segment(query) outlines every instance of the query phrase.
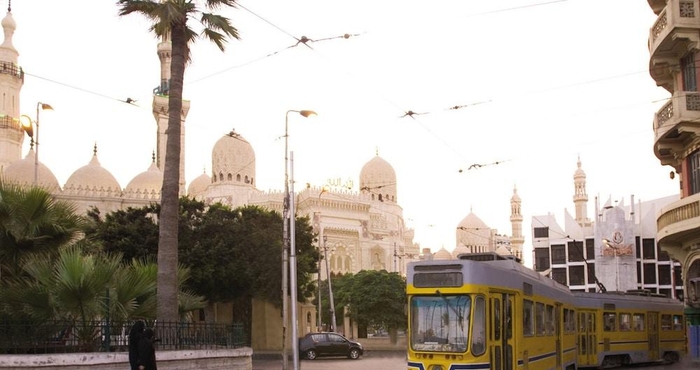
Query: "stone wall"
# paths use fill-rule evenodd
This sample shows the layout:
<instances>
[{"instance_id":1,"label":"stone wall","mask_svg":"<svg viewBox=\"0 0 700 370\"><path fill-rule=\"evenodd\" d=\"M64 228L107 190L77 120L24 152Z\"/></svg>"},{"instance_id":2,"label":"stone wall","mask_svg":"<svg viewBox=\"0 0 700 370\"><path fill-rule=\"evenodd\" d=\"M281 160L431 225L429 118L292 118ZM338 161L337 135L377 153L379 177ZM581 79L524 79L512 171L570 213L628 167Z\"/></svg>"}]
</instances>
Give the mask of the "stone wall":
<instances>
[{"instance_id":1,"label":"stone wall","mask_svg":"<svg viewBox=\"0 0 700 370\"><path fill-rule=\"evenodd\" d=\"M53 370L76 369L123 370L129 368L127 352L117 352L111 353L98 352L94 353L56 354L28 355L0 355L0 370ZM251 348L247 348L212 350L194 350L164 351L156 352L156 359L159 370L215 370L219 369L238 370L252 370L252 356L253 352Z\"/></svg>"}]
</instances>

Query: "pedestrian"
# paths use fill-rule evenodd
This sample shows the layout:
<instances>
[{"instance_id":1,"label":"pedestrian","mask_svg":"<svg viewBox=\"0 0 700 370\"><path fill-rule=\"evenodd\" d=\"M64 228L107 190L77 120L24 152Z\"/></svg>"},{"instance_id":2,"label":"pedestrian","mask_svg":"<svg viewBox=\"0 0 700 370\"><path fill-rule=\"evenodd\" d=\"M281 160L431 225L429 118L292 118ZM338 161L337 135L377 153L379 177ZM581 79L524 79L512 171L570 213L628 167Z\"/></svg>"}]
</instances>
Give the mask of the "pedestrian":
<instances>
[{"instance_id":1,"label":"pedestrian","mask_svg":"<svg viewBox=\"0 0 700 370\"><path fill-rule=\"evenodd\" d=\"M154 342L154 330L150 328L146 328L139 342L138 349L138 370L157 370L156 363L155 349Z\"/></svg>"},{"instance_id":2,"label":"pedestrian","mask_svg":"<svg viewBox=\"0 0 700 370\"><path fill-rule=\"evenodd\" d=\"M138 348L139 342L144 333L145 327L145 322L142 320L137 320L132 326L129 333L128 345L129 353L129 361L131 370L138 370Z\"/></svg>"}]
</instances>

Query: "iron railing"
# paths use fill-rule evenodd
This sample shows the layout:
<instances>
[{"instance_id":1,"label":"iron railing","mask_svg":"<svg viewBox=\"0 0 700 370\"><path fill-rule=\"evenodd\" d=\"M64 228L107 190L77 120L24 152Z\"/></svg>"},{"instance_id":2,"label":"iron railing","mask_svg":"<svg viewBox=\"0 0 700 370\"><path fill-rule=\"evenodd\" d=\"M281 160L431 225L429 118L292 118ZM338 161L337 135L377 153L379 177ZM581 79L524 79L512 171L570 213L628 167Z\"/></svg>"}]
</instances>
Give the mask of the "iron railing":
<instances>
[{"instance_id":1,"label":"iron railing","mask_svg":"<svg viewBox=\"0 0 700 370\"><path fill-rule=\"evenodd\" d=\"M116 352L128 350L129 332L134 322L76 321L16 322L0 321L0 354L70 353L83 352ZM226 324L215 324L200 322L148 322L146 326L155 330L156 350L203 349L214 349L237 348L251 345L247 341L242 323Z\"/></svg>"}]
</instances>

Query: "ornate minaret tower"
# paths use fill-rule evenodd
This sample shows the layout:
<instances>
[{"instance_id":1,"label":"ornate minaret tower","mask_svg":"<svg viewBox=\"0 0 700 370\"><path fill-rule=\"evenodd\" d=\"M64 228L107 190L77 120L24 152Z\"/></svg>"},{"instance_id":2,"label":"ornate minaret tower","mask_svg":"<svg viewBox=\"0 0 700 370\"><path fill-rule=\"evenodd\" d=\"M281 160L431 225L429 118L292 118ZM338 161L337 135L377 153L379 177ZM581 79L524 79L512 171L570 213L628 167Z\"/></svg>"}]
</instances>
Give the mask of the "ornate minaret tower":
<instances>
[{"instance_id":1,"label":"ornate minaret tower","mask_svg":"<svg viewBox=\"0 0 700 370\"><path fill-rule=\"evenodd\" d=\"M22 144L24 140L24 132L20 124L19 117L20 106L19 101L20 90L23 84L24 74L18 63L18 53L11 42L16 26L11 13L11 1L7 13L1 23L4 33L4 40L0 47L0 173L10 163L21 158Z\"/></svg>"},{"instance_id":2,"label":"ornate minaret tower","mask_svg":"<svg viewBox=\"0 0 700 370\"><path fill-rule=\"evenodd\" d=\"M580 156L577 162L577 169L573 177L574 179L574 185L575 189L573 199L575 206L575 221L583 227L591 224L590 220L587 216L587 205L588 197L586 191L586 174L581 168Z\"/></svg>"},{"instance_id":3,"label":"ornate minaret tower","mask_svg":"<svg viewBox=\"0 0 700 370\"><path fill-rule=\"evenodd\" d=\"M522 225L523 217L521 211L521 200L517 193L517 189L514 185L513 194L511 198L511 214L510 219L512 227L511 243L512 253L522 261L523 256L522 253L524 241L524 238L522 234Z\"/></svg>"},{"instance_id":4,"label":"ornate minaret tower","mask_svg":"<svg viewBox=\"0 0 700 370\"><path fill-rule=\"evenodd\" d=\"M164 35L157 48L158 55L161 63L161 76L160 85L154 89L153 113L157 123L157 139L156 162L157 167L164 172L164 165L166 149L168 122L169 93L171 66L171 57L172 45L168 35ZM185 128L184 123L190 107L189 101L183 100L182 104L181 121L181 142L180 165L180 181L179 194L184 195L186 191L185 184Z\"/></svg>"}]
</instances>

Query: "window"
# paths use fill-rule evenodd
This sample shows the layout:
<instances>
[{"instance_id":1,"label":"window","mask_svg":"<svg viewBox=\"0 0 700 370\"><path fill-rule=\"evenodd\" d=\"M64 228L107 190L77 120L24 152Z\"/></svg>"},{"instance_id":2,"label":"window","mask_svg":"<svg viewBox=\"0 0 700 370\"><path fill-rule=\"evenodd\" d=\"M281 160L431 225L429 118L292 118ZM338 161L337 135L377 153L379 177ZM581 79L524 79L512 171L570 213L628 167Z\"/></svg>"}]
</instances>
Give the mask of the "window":
<instances>
[{"instance_id":1,"label":"window","mask_svg":"<svg viewBox=\"0 0 700 370\"><path fill-rule=\"evenodd\" d=\"M588 260L594 260L595 258L595 254L594 249L595 251L594 239L587 239L585 240L586 258Z\"/></svg>"},{"instance_id":2,"label":"window","mask_svg":"<svg viewBox=\"0 0 700 370\"><path fill-rule=\"evenodd\" d=\"M549 249L547 248L535 248L535 270L539 272L544 271L550 268Z\"/></svg>"},{"instance_id":3,"label":"window","mask_svg":"<svg viewBox=\"0 0 700 370\"><path fill-rule=\"evenodd\" d=\"M477 297L475 301L475 306L472 333L471 353L476 356L483 354L485 352L486 344L485 346L486 337L485 333L486 329L486 316L485 299L482 297Z\"/></svg>"},{"instance_id":4,"label":"window","mask_svg":"<svg viewBox=\"0 0 700 370\"><path fill-rule=\"evenodd\" d=\"M620 331L630 331L631 329L631 314L627 313L620 313L619 315L619 319Z\"/></svg>"},{"instance_id":5,"label":"window","mask_svg":"<svg viewBox=\"0 0 700 370\"><path fill-rule=\"evenodd\" d=\"M241 180L241 175L239 174L237 174L236 179L236 181L240 182Z\"/></svg>"},{"instance_id":6,"label":"window","mask_svg":"<svg viewBox=\"0 0 700 370\"><path fill-rule=\"evenodd\" d=\"M664 331L670 331L672 328L672 316L668 314L662 314L661 317L661 330Z\"/></svg>"},{"instance_id":7,"label":"window","mask_svg":"<svg viewBox=\"0 0 700 370\"><path fill-rule=\"evenodd\" d=\"M644 266L644 284L655 284L657 280L656 277L656 264L654 263L645 263Z\"/></svg>"},{"instance_id":8,"label":"window","mask_svg":"<svg viewBox=\"0 0 700 370\"><path fill-rule=\"evenodd\" d=\"M535 327L536 329L536 333L539 337L545 334L545 315L544 304L540 302L536 302L536 323Z\"/></svg>"},{"instance_id":9,"label":"window","mask_svg":"<svg viewBox=\"0 0 700 370\"><path fill-rule=\"evenodd\" d=\"M645 329L645 315L643 314L637 313L633 315L633 325L634 331L644 331Z\"/></svg>"},{"instance_id":10,"label":"window","mask_svg":"<svg viewBox=\"0 0 700 370\"><path fill-rule=\"evenodd\" d=\"M595 263L587 263L587 283L590 284L595 284L596 280L595 269Z\"/></svg>"},{"instance_id":11,"label":"window","mask_svg":"<svg viewBox=\"0 0 700 370\"><path fill-rule=\"evenodd\" d=\"M636 256L641 256L641 243L640 238L641 237L637 236L635 238L635 244Z\"/></svg>"},{"instance_id":12,"label":"window","mask_svg":"<svg viewBox=\"0 0 700 370\"><path fill-rule=\"evenodd\" d=\"M556 244L558 245L551 245L551 250L552 264L565 264L566 262L566 252L565 245L561 244Z\"/></svg>"},{"instance_id":13,"label":"window","mask_svg":"<svg viewBox=\"0 0 700 370\"><path fill-rule=\"evenodd\" d=\"M700 151L695 151L687 157L688 175L688 180L689 184L688 188L689 194L687 195L692 195L700 192Z\"/></svg>"},{"instance_id":14,"label":"window","mask_svg":"<svg viewBox=\"0 0 700 370\"><path fill-rule=\"evenodd\" d=\"M658 260L661 261L670 261L670 257L667 251L662 250L660 246L658 246L657 249Z\"/></svg>"},{"instance_id":15,"label":"window","mask_svg":"<svg viewBox=\"0 0 700 370\"><path fill-rule=\"evenodd\" d=\"M233 180L233 176L230 172L228 175L227 173L227 181L231 181Z\"/></svg>"},{"instance_id":16,"label":"window","mask_svg":"<svg viewBox=\"0 0 700 370\"><path fill-rule=\"evenodd\" d=\"M569 261L572 262L579 262L584 261L583 254L583 242L581 241L570 241L572 242L568 242L568 251Z\"/></svg>"},{"instance_id":17,"label":"window","mask_svg":"<svg viewBox=\"0 0 700 370\"><path fill-rule=\"evenodd\" d=\"M683 319L682 315L673 315L673 330L676 331L683 331L684 327L683 326Z\"/></svg>"},{"instance_id":18,"label":"window","mask_svg":"<svg viewBox=\"0 0 700 370\"><path fill-rule=\"evenodd\" d=\"M552 335L554 334L555 324L554 312L554 308L551 304L546 306L545 317L545 330L547 335Z\"/></svg>"},{"instance_id":19,"label":"window","mask_svg":"<svg viewBox=\"0 0 700 370\"><path fill-rule=\"evenodd\" d=\"M658 280L660 285L671 285L671 276L670 265L658 265Z\"/></svg>"},{"instance_id":20,"label":"window","mask_svg":"<svg viewBox=\"0 0 700 370\"><path fill-rule=\"evenodd\" d=\"M533 302L529 300L523 300L523 335L527 337L534 335L534 327L533 323L534 321L534 317Z\"/></svg>"},{"instance_id":21,"label":"window","mask_svg":"<svg viewBox=\"0 0 700 370\"><path fill-rule=\"evenodd\" d=\"M584 266L571 266L569 271L570 273L570 284L571 286L578 285L584 285L585 281L584 272Z\"/></svg>"},{"instance_id":22,"label":"window","mask_svg":"<svg viewBox=\"0 0 700 370\"><path fill-rule=\"evenodd\" d=\"M535 227L534 230L534 237L537 238L548 238L549 236L549 232L548 227Z\"/></svg>"},{"instance_id":23,"label":"window","mask_svg":"<svg viewBox=\"0 0 700 370\"><path fill-rule=\"evenodd\" d=\"M645 259L654 259L656 258L655 254L656 248L654 239L646 238L642 239L643 257Z\"/></svg>"},{"instance_id":24,"label":"window","mask_svg":"<svg viewBox=\"0 0 700 370\"><path fill-rule=\"evenodd\" d=\"M683 87L684 91L697 91L696 73L695 70L696 69L694 57L694 53L690 53L681 59L681 71L683 79Z\"/></svg>"},{"instance_id":25,"label":"window","mask_svg":"<svg viewBox=\"0 0 700 370\"><path fill-rule=\"evenodd\" d=\"M613 312L603 312L604 331L608 332L615 331L616 325L616 314Z\"/></svg>"},{"instance_id":26,"label":"window","mask_svg":"<svg viewBox=\"0 0 700 370\"><path fill-rule=\"evenodd\" d=\"M563 285L568 286L567 279L567 269L565 268L553 268L551 274L551 278L557 282Z\"/></svg>"}]
</instances>

